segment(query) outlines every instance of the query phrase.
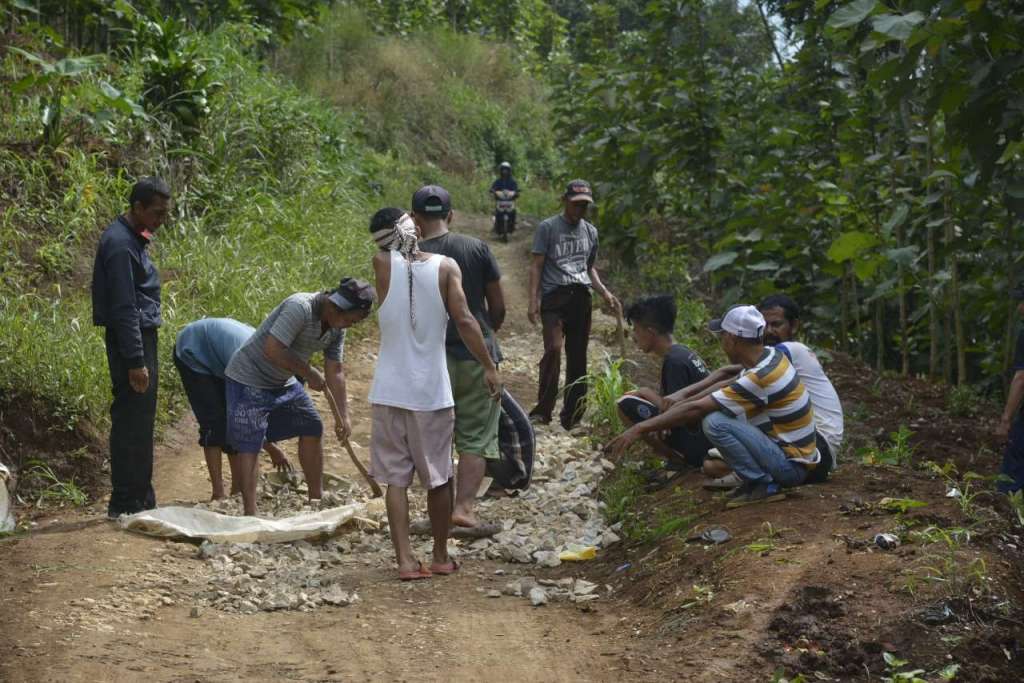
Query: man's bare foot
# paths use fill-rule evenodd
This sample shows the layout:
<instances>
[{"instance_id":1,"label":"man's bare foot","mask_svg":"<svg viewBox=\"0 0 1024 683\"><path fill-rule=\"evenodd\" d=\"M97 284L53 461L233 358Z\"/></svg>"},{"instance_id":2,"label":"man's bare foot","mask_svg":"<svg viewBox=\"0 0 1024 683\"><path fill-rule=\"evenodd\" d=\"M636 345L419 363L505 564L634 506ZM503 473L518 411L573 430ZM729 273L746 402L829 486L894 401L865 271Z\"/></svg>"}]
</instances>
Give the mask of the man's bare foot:
<instances>
[{"instance_id":1,"label":"man's bare foot","mask_svg":"<svg viewBox=\"0 0 1024 683\"><path fill-rule=\"evenodd\" d=\"M453 512L451 519L452 526L472 528L478 526L480 522L472 513L467 513Z\"/></svg>"}]
</instances>

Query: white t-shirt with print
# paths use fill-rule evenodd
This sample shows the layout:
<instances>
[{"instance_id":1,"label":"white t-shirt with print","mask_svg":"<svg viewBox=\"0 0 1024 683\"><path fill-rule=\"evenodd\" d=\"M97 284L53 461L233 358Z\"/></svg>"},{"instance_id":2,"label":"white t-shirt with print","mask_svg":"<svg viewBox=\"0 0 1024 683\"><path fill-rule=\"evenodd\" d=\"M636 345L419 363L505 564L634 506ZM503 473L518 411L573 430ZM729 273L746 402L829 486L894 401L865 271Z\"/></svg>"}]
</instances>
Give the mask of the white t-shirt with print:
<instances>
[{"instance_id":1,"label":"white t-shirt with print","mask_svg":"<svg viewBox=\"0 0 1024 683\"><path fill-rule=\"evenodd\" d=\"M826 375L816 355L804 344L793 341L781 343L776 347L784 352L790 359L809 394L814 412L817 430L827 442L836 463L844 432L844 420L842 408L837 392Z\"/></svg>"}]
</instances>

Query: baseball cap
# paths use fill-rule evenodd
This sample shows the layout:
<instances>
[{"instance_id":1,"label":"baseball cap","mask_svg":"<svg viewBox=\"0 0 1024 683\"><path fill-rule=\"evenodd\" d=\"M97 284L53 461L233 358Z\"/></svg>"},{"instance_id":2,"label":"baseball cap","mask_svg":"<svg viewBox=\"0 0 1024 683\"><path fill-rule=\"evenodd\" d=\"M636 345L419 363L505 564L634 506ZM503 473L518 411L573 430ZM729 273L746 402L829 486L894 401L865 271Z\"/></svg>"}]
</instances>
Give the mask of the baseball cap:
<instances>
[{"instance_id":1,"label":"baseball cap","mask_svg":"<svg viewBox=\"0 0 1024 683\"><path fill-rule=\"evenodd\" d=\"M722 318L713 319L709 322L708 329L713 332L726 332L738 337L751 340L758 340L763 336L766 324L763 316L755 306L749 305L737 305L730 308Z\"/></svg>"},{"instance_id":2,"label":"baseball cap","mask_svg":"<svg viewBox=\"0 0 1024 683\"><path fill-rule=\"evenodd\" d=\"M451 209L451 199L449 193L442 187L435 185L427 185L416 191L412 198L412 209L414 213L435 217L446 217Z\"/></svg>"},{"instance_id":3,"label":"baseball cap","mask_svg":"<svg viewBox=\"0 0 1024 683\"><path fill-rule=\"evenodd\" d=\"M328 293L328 300L342 310L370 310L376 297L375 289L365 281L346 277L340 281L339 286Z\"/></svg>"},{"instance_id":4,"label":"baseball cap","mask_svg":"<svg viewBox=\"0 0 1024 683\"><path fill-rule=\"evenodd\" d=\"M577 179L569 182L564 196L568 202L583 201L594 202L592 190L590 184L585 180Z\"/></svg>"}]
</instances>

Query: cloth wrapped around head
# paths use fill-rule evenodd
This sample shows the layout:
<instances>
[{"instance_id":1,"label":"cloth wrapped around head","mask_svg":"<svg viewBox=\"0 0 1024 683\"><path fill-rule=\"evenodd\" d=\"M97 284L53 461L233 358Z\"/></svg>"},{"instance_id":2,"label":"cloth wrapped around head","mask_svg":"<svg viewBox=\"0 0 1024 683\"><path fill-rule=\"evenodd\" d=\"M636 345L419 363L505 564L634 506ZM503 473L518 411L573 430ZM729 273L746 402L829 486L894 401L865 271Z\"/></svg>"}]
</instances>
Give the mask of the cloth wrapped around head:
<instances>
[{"instance_id":1,"label":"cloth wrapped around head","mask_svg":"<svg viewBox=\"0 0 1024 683\"><path fill-rule=\"evenodd\" d=\"M378 246L384 250L397 251L408 258L418 252L418 238L415 225L412 219L408 214L403 212L391 225L386 224L373 231L372 236Z\"/></svg>"},{"instance_id":2,"label":"cloth wrapped around head","mask_svg":"<svg viewBox=\"0 0 1024 683\"><path fill-rule=\"evenodd\" d=\"M419 253L418 244L418 237L414 221L409 214L398 209L392 208L386 208L378 211L371 220L370 229L372 237L380 249L390 251L396 251L402 255L408 264L408 287L410 307L410 321L412 328L416 330L416 320L414 294L413 267L415 256Z\"/></svg>"}]
</instances>

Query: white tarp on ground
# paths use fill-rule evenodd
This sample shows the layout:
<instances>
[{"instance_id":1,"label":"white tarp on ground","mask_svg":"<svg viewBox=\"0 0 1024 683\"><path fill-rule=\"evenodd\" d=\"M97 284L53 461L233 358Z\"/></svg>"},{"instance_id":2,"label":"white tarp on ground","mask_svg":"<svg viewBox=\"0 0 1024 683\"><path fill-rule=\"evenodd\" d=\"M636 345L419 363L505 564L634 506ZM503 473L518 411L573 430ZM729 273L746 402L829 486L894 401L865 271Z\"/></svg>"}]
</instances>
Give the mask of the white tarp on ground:
<instances>
[{"instance_id":1,"label":"white tarp on ground","mask_svg":"<svg viewBox=\"0 0 1024 683\"><path fill-rule=\"evenodd\" d=\"M7 484L10 478L10 472L6 466L0 463L0 532L14 531L16 523L10 508L11 504Z\"/></svg>"},{"instance_id":2,"label":"white tarp on ground","mask_svg":"<svg viewBox=\"0 0 1024 683\"><path fill-rule=\"evenodd\" d=\"M345 525L360 519L376 526L374 522L366 521L366 505L362 503L353 503L348 505L301 514L286 518L270 519L241 516L230 516L198 508L170 506L121 517L119 523L122 528L154 536L170 538L207 539L215 543L270 543L329 538L339 533Z\"/></svg>"}]
</instances>

